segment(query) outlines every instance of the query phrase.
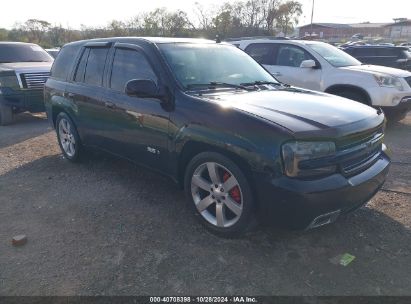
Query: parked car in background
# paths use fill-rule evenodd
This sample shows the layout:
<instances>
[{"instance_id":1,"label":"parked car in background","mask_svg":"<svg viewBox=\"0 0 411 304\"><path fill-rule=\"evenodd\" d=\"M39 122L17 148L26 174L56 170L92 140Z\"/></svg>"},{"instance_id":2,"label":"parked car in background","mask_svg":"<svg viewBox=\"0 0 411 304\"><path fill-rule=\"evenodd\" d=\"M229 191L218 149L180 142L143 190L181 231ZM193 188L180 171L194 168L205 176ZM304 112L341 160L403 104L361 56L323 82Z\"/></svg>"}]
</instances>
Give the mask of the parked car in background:
<instances>
[{"instance_id":1,"label":"parked car in background","mask_svg":"<svg viewBox=\"0 0 411 304\"><path fill-rule=\"evenodd\" d=\"M295 40L284 41L265 39L246 40L231 41L253 57L258 62L264 66L271 74L284 83L303 88L334 94L364 103L371 106L383 108L386 113L391 120L401 120L411 108L411 72L403 70L373 65L365 65L350 55L335 47L323 42Z\"/></svg>"},{"instance_id":2,"label":"parked car in background","mask_svg":"<svg viewBox=\"0 0 411 304\"><path fill-rule=\"evenodd\" d=\"M0 125L5 125L11 123L14 114L25 111L36 112L44 112L43 91L44 84L49 76L53 59L46 51L36 44L13 42L0 42Z\"/></svg>"},{"instance_id":3,"label":"parked car in background","mask_svg":"<svg viewBox=\"0 0 411 304\"><path fill-rule=\"evenodd\" d=\"M48 53L54 58L56 58L60 50L60 48L54 48L50 49L46 49L47 53Z\"/></svg>"},{"instance_id":4,"label":"parked car in background","mask_svg":"<svg viewBox=\"0 0 411 304\"><path fill-rule=\"evenodd\" d=\"M236 236L246 231L258 213L270 222L298 228L313 228L334 222L341 214L348 213L364 204L376 193L383 183L390 163L383 140L384 114L380 111L353 101L330 95L282 85L248 55L232 45L197 39L123 37L91 40L71 43L63 47L52 68L51 76L45 85L45 102L48 119L56 130L58 142L65 157L71 161L78 161L84 153L84 147L95 147L159 171L170 177L184 188L190 205L200 221L212 232L225 236Z\"/></svg>"},{"instance_id":5,"label":"parked car in background","mask_svg":"<svg viewBox=\"0 0 411 304\"><path fill-rule=\"evenodd\" d=\"M411 52L408 47L392 46L384 46L378 45L376 46L350 46L342 49L343 50L363 63L368 64L379 65L401 69L411 71Z\"/></svg>"}]
</instances>

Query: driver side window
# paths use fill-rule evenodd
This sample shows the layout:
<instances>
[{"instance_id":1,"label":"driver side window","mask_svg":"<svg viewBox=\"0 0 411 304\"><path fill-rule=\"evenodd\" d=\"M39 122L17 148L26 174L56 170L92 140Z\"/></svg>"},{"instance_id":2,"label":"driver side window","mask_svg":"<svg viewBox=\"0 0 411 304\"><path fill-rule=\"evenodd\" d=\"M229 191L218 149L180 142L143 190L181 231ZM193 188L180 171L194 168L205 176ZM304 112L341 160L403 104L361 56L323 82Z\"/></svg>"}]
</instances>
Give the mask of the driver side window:
<instances>
[{"instance_id":1,"label":"driver side window","mask_svg":"<svg viewBox=\"0 0 411 304\"><path fill-rule=\"evenodd\" d=\"M305 60L308 60L313 58L304 50L298 47L291 45L280 45L278 49L276 61L276 65L283 66L296 67L300 67L301 63Z\"/></svg>"},{"instance_id":2,"label":"driver side window","mask_svg":"<svg viewBox=\"0 0 411 304\"><path fill-rule=\"evenodd\" d=\"M148 79L153 80L156 84L158 81L157 77L148 61L144 55L134 50L118 48L115 51L110 83L110 87L114 90L124 92L126 85L129 80L136 79Z\"/></svg>"}]
</instances>

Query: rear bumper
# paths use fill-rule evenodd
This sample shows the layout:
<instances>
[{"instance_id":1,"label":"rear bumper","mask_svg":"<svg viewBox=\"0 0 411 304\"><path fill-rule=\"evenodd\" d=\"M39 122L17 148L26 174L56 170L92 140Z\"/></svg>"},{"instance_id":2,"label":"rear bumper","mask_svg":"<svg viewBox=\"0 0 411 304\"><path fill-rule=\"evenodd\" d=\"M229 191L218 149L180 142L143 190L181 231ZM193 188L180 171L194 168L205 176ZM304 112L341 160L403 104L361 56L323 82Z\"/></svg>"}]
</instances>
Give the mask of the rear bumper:
<instances>
[{"instance_id":1,"label":"rear bumper","mask_svg":"<svg viewBox=\"0 0 411 304\"><path fill-rule=\"evenodd\" d=\"M313 180L302 180L292 179L284 176L276 179L271 179L267 176L257 174L255 181L260 204L259 212L264 222L277 224L294 229L300 229L311 228L315 226L321 226L321 217L316 225L315 220L324 215L329 215L330 222L334 221L339 215L347 213L360 207L366 203L376 194L383 184L389 169L390 161L386 154L382 152L381 156L374 165L357 175L347 178L340 174L335 174L321 179Z\"/></svg>"},{"instance_id":2,"label":"rear bumper","mask_svg":"<svg viewBox=\"0 0 411 304\"><path fill-rule=\"evenodd\" d=\"M38 112L42 112L45 110L44 103L44 95L42 90L15 90L6 88L2 88L2 94L0 94L0 103L13 107L15 111L19 112L23 111Z\"/></svg>"}]
</instances>

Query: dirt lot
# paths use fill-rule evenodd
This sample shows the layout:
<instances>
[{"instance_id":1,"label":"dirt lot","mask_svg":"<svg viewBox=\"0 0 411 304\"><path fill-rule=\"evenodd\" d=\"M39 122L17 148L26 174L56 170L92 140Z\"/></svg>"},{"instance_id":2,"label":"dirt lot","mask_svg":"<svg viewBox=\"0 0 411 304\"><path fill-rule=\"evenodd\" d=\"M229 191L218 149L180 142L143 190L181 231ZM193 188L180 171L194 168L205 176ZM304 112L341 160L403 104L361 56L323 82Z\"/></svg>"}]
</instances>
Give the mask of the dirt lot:
<instances>
[{"instance_id":1,"label":"dirt lot","mask_svg":"<svg viewBox=\"0 0 411 304\"><path fill-rule=\"evenodd\" d=\"M195 221L186 207L183 193L168 179L124 161L98 154L80 165L70 163L61 157L54 133L42 116L21 115L14 125L0 128L0 295L177 295L181 294L314 295L411 295L411 116L388 129L386 141L393 151L393 165L385 187L367 206L329 226L306 232L290 232L265 227L239 240L224 240L209 234ZM346 267L332 263L330 259L342 253L354 254L357 258ZM29 243L21 247L11 246L11 238L18 234L27 234Z\"/></svg>"}]
</instances>

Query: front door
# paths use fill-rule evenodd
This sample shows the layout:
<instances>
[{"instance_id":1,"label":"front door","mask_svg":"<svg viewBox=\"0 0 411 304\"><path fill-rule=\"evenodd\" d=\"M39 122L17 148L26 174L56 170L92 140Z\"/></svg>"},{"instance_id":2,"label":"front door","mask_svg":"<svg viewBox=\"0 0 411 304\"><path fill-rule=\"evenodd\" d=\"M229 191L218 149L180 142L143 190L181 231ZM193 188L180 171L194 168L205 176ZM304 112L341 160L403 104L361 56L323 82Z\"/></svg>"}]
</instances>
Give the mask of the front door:
<instances>
[{"instance_id":1,"label":"front door","mask_svg":"<svg viewBox=\"0 0 411 304\"><path fill-rule=\"evenodd\" d=\"M271 74L280 81L290 85L313 90L321 90L321 80L322 72L321 68L301 68L300 66L303 60L316 60L309 53L302 48L291 44L277 44L278 47L274 55L275 56L273 64L269 65L264 65Z\"/></svg>"},{"instance_id":2,"label":"front door","mask_svg":"<svg viewBox=\"0 0 411 304\"><path fill-rule=\"evenodd\" d=\"M128 81L134 79L151 79L159 85L159 79L142 49L134 45L122 44L116 44L110 61L112 62L111 67L108 72L107 83L107 87L102 97L102 101L105 106L104 112L101 117L105 119L105 124L110 131L105 133L109 141L115 143L110 146L110 151L117 154L155 169L159 169L164 168L168 159L168 138L169 112L163 105L160 99L152 98L145 98L128 96L125 92L125 87Z\"/></svg>"}]
</instances>

